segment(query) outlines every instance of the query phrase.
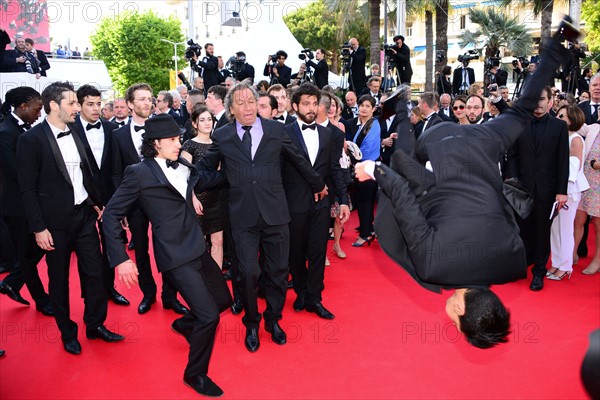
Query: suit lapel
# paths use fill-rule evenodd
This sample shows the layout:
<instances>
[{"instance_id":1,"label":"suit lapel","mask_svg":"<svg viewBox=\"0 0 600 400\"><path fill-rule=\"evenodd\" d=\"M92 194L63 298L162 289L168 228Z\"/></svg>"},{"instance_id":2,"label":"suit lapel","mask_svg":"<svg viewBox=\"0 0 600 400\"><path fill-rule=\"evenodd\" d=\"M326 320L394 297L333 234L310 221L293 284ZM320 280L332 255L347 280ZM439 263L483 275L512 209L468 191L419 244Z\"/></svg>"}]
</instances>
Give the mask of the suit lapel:
<instances>
[{"instance_id":1,"label":"suit lapel","mask_svg":"<svg viewBox=\"0 0 600 400\"><path fill-rule=\"evenodd\" d=\"M104 144L101 162L100 161L101 168L111 161L107 159L107 158L110 151L109 150L112 145L110 128L106 121L101 119L103 129L104 133Z\"/></svg>"},{"instance_id":2,"label":"suit lapel","mask_svg":"<svg viewBox=\"0 0 600 400\"><path fill-rule=\"evenodd\" d=\"M266 142L267 137L270 135L270 128L268 124L263 123L263 119L259 118L263 131L263 136L259 144L255 153L255 158L256 158ZM241 145L241 140L240 142L240 147Z\"/></svg>"},{"instance_id":3,"label":"suit lapel","mask_svg":"<svg viewBox=\"0 0 600 400\"><path fill-rule=\"evenodd\" d=\"M298 124L293 124L291 128L292 132L290 139L295 143L298 148L303 150L303 154L306 159L310 162L308 150L305 143L304 138Z\"/></svg>"},{"instance_id":4,"label":"suit lapel","mask_svg":"<svg viewBox=\"0 0 600 400\"><path fill-rule=\"evenodd\" d=\"M52 153L55 160L58 168L60 172L64 178L71 186L73 185L69 175L68 174L64 160L61 153L56 139L47 121L42 122L42 129L45 134Z\"/></svg>"},{"instance_id":5,"label":"suit lapel","mask_svg":"<svg viewBox=\"0 0 600 400\"><path fill-rule=\"evenodd\" d=\"M236 123L231 123L232 124L228 125L229 128L229 132L232 136L232 138L233 142L237 145L242 154L251 160L251 154L248 154L246 149L243 147L241 139L237 133L237 128ZM263 126L263 130L264 132L264 128Z\"/></svg>"},{"instance_id":6,"label":"suit lapel","mask_svg":"<svg viewBox=\"0 0 600 400\"><path fill-rule=\"evenodd\" d=\"M146 161L146 159L142 162L147 162L147 166L148 165L155 176L161 183L169 188L173 191L179 196L181 197L181 193L172 185L162 170L162 168L158 165L158 161L154 158Z\"/></svg>"},{"instance_id":7,"label":"suit lapel","mask_svg":"<svg viewBox=\"0 0 600 400\"><path fill-rule=\"evenodd\" d=\"M126 128L126 132L127 134L125 138L127 147L128 147L131 154L138 158L139 159L140 158L137 150L135 147L131 134L131 122L130 122L123 126Z\"/></svg>"},{"instance_id":8,"label":"suit lapel","mask_svg":"<svg viewBox=\"0 0 600 400\"><path fill-rule=\"evenodd\" d=\"M319 139L319 146L314 165L316 166L317 165L317 161L326 147L327 147L327 141L328 143L326 131L319 125L317 124L316 128Z\"/></svg>"},{"instance_id":9,"label":"suit lapel","mask_svg":"<svg viewBox=\"0 0 600 400\"><path fill-rule=\"evenodd\" d=\"M186 191L186 205L195 213L192 201L192 196L195 196L194 189L198 181L199 177L198 171L194 165L188 162L185 158L179 157L178 162L182 165L190 168L190 174Z\"/></svg>"},{"instance_id":10,"label":"suit lapel","mask_svg":"<svg viewBox=\"0 0 600 400\"><path fill-rule=\"evenodd\" d=\"M81 117L77 117L75 124L75 128L77 135L80 139L84 152L87 156L88 160L95 160L94 156L88 141L86 131L81 121ZM99 174L99 169L96 162L89 163L90 167L95 174Z\"/></svg>"}]
</instances>

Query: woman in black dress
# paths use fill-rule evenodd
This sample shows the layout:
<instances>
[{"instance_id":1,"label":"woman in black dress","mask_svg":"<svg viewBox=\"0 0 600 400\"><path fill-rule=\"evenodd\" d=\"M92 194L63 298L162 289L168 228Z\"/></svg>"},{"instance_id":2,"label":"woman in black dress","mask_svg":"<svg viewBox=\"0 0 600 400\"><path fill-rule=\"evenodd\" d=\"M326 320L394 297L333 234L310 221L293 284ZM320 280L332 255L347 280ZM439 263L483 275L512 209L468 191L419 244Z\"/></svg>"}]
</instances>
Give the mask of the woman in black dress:
<instances>
[{"instance_id":1,"label":"woman in black dress","mask_svg":"<svg viewBox=\"0 0 600 400\"><path fill-rule=\"evenodd\" d=\"M210 236L211 248L211 254L216 263L222 268L223 262L223 199L220 188L204 191L196 194L203 207L203 214L199 217L204 234ZM205 155L208 149L212 145L211 134L214 123L214 119L212 114L206 106L199 104L193 107L191 117L192 125L196 134L192 139L188 140L183 144L181 156L195 164Z\"/></svg>"}]
</instances>

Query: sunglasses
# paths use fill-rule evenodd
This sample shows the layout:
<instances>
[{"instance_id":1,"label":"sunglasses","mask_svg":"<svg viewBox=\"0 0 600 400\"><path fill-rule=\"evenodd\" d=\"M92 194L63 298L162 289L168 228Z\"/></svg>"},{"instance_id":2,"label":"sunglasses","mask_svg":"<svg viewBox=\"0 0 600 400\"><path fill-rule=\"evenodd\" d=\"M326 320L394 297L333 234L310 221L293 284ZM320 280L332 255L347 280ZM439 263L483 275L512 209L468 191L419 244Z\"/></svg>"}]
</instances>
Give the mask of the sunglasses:
<instances>
[{"instance_id":1,"label":"sunglasses","mask_svg":"<svg viewBox=\"0 0 600 400\"><path fill-rule=\"evenodd\" d=\"M454 106L451 108L455 111L461 109L461 110L465 109L465 106L464 105L460 105L458 106Z\"/></svg>"}]
</instances>

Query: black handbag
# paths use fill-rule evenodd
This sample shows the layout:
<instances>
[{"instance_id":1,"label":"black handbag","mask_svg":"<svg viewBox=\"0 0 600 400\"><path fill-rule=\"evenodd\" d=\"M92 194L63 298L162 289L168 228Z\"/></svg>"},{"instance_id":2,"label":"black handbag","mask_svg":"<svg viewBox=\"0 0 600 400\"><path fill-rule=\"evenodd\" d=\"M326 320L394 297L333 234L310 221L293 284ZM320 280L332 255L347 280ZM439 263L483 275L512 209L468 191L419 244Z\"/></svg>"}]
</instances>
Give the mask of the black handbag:
<instances>
[{"instance_id":1,"label":"black handbag","mask_svg":"<svg viewBox=\"0 0 600 400\"><path fill-rule=\"evenodd\" d=\"M504 181L503 186L503 192L504 196L510 205L519 216L523 219L528 217L532 210L534 201L532 196L527 188L520 182L518 178L511 178Z\"/></svg>"}]
</instances>

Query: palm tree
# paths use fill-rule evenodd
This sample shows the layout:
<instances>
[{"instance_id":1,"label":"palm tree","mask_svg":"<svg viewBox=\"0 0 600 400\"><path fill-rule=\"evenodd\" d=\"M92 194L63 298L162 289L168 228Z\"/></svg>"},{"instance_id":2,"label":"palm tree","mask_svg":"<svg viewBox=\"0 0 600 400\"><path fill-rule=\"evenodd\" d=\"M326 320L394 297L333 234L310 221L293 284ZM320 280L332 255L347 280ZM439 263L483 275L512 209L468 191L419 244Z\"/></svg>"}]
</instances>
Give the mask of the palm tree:
<instances>
[{"instance_id":1,"label":"palm tree","mask_svg":"<svg viewBox=\"0 0 600 400\"><path fill-rule=\"evenodd\" d=\"M554 0L502 0L501 6L505 7L510 5L515 2L524 6L531 6L533 9L533 13L536 18L541 15L540 44L542 43L544 39L549 38L551 34L552 19Z\"/></svg>"},{"instance_id":2,"label":"palm tree","mask_svg":"<svg viewBox=\"0 0 600 400\"><path fill-rule=\"evenodd\" d=\"M448 39L447 35L449 4L448 0L436 0L435 17L436 51L443 51L443 53L437 53L443 55L439 59L436 55L435 71L439 72L447 63Z\"/></svg>"},{"instance_id":3,"label":"palm tree","mask_svg":"<svg viewBox=\"0 0 600 400\"><path fill-rule=\"evenodd\" d=\"M411 0L407 2L407 14L419 15L423 12L425 12L426 40L426 48L425 69L426 67L425 76L425 91L433 91L433 46L429 45L434 42L433 37L433 13L436 8L436 4L438 0ZM446 40L446 49L447 47L447 38Z\"/></svg>"}]
</instances>

